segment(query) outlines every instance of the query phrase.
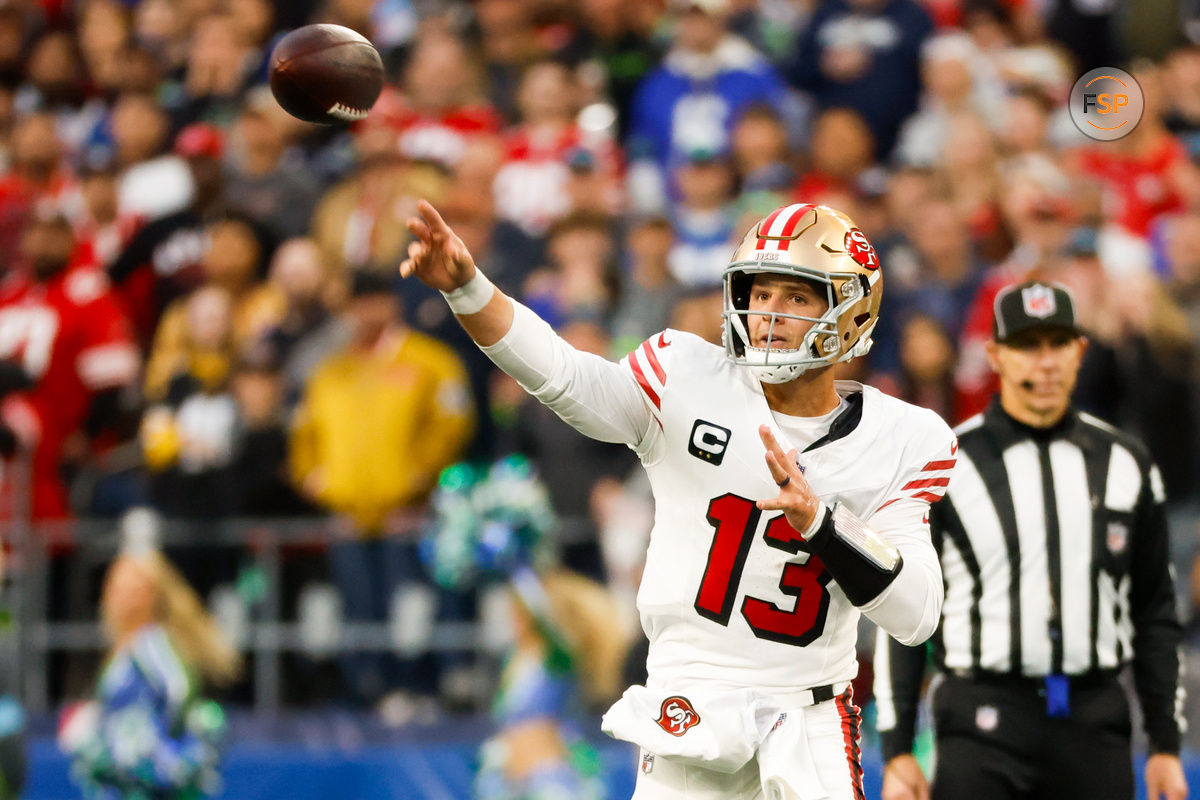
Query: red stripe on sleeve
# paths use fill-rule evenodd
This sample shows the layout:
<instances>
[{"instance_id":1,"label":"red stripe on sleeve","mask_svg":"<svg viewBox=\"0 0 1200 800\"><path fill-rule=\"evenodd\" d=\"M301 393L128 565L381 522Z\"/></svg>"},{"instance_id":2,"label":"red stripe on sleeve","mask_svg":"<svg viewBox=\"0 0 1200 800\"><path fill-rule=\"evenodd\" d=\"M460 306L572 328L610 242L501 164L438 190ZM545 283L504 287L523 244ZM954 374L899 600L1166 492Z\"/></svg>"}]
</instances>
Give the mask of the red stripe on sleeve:
<instances>
[{"instance_id":1,"label":"red stripe on sleeve","mask_svg":"<svg viewBox=\"0 0 1200 800\"><path fill-rule=\"evenodd\" d=\"M939 460L928 462L922 469L922 471L949 470L953 468L956 463L956 459L949 459L947 460Z\"/></svg>"},{"instance_id":2,"label":"red stripe on sleeve","mask_svg":"<svg viewBox=\"0 0 1200 800\"><path fill-rule=\"evenodd\" d=\"M946 477L934 478L915 480L909 482L902 487L903 490L913 489L935 487L943 487L948 486L950 478Z\"/></svg>"},{"instance_id":3,"label":"red stripe on sleeve","mask_svg":"<svg viewBox=\"0 0 1200 800\"><path fill-rule=\"evenodd\" d=\"M643 351L645 352L648 363L661 384L665 386L666 378L666 374L650 344L649 339L643 343Z\"/></svg>"},{"instance_id":4,"label":"red stripe on sleeve","mask_svg":"<svg viewBox=\"0 0 1200 800\"><path fill-rule=\"evenodd\" d=\"M940 494L923 491L912 495L916 499L926 500L931 503L939 501L943 496Z\"/></svg>"},{"instance_id":5,"label":"red stripe on sleeve","mask_svg":"<svg viewBox=\"0 0 1200 800\"><path fill-rule=\"evenodd\" d=\"M629 364L635 378L644 392L654 405L657 408L661 410L661 402L658 395L651 386L637 361L636 351L629 354Z\"/></svg>"}]
</instances>

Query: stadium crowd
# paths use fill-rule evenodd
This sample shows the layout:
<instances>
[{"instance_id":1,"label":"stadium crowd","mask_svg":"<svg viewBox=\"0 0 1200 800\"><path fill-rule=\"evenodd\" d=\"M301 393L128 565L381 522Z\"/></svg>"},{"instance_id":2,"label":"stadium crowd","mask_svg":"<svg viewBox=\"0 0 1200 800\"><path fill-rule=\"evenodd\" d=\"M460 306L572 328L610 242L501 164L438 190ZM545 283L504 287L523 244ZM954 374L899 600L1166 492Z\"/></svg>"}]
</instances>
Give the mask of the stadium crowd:
<instances>
[{"instance_id":1,"label":"stadium crowd","mask_svg":"<svg viewBox=\"0 0 1200 800\"><path fill-rule=\"evenodd\" d=\"M880 251L887 289L875 349L845 371L958 423L981 409L994 389L984 353L996 292L1033 274L1071 287L1091 342L1076 398L1080 407L1141 436L1162 469L1174 515L1175 554L1193 649L1200 649L1197 456L1200 443L1200 23L1174 3L1134 0L1121 4L982 0L14 0L0 4L0 439L6 457L2 514L46 530L148 504L203 536L208 520L328 515L341 535L328 565L351 618L383 618L388 590L420 573L417 538L439 470L459 460L525 453L540 470L559 518L563 563L607 582L629 603L648 515L632 452L582 438L502 376L463 334L438 294L396 277L418 197L434 201L495 283L533 309L578 348L618 357L667 326L720 341L721 272L749 224L785 202L828 203L857 220ZM349 127L302 124L279 109L266 85L266 60L282 32L308 22L342 23L365 34L383 54L388 83L368 118ZM1073 126L1064 103L1077 76L1103 64L1128 68L1145 92L1145 113L1133 133L1115 142L1092 142ZM228 576L209 556L178 563L203 592ZM389 680L366 671L349 693L377 698Z\"/></svg>"}]
</instances>

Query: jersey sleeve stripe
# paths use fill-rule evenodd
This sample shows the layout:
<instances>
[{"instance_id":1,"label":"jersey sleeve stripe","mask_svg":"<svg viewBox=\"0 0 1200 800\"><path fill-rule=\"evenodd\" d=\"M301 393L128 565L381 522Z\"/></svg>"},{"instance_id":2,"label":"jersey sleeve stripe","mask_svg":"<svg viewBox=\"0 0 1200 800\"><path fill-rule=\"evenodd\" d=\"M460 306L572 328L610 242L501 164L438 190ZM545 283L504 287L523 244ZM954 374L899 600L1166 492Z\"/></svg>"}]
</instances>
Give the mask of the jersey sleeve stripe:
<instances>
[{"instance_id":1,"label":"jersey sleeve stripe","mask_svg":"<svg viewBox=\"0 0 1200 800\"><path fill-rule=\"evenodd\" d=\"M636 351L629 353L628 362L636 380L644 392L656 408L661 410L661 401L659 396L651 386L637 359Z\"/></svg>"},{"instance_id":2,"label":"jersey sleeve stripe","mask_svg":"<svg viewBox=\"0 0 1200 800\"><path fill-rule=\"evenodd\" d=\"M937 460L929 462L922 468L922 471L951 470L956 463L956 459L949 459L947 460Z\"/></svg>"},{"instance_id":3,"label":"jersey sleeve stripe","mask_svg":"<svg viewBox=\"0 0 1200 800\"><path fill-rule=\"evenodd\" d=\"M649 365L661 384L665 387L666 379L666 373L652 347L649 340L643 342L642 347Z\"/></svg>"},{"instance_id":4,"label":"jersey sleeve stripe","mask_svg":"<svg viewBox=\"0 0 1200 800\"><path fill-rule=\"evenodd\" d=\"M943 494L924 491L914 493L913 497L916 499L920 499L925 500L931 503L934 503L938 501L942 498Z\"/></svg>"},{"instance_id":5,"label":"jersey sleeve stripe","mask_svg":"<svg viewBox=\"0 0 1200 800\"><path fill-rule=\"evenodd\" d=\"M902 487L902 490L935 487L944 487L949 485L949 477L943 477L941 478L932 478L910 481Z\"/></svg>"}]
</instances>

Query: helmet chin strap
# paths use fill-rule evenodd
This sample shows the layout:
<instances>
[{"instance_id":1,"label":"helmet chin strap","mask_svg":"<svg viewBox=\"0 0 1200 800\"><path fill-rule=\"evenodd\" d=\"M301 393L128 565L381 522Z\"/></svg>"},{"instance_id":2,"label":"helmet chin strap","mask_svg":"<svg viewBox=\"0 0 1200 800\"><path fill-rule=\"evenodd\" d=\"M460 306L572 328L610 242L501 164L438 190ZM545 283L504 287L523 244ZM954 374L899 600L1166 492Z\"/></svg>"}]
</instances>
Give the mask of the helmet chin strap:
<instances>
[{"instance_id":1,"label":"helmet chin strap","mask_svg":"<svg viewBox=\"0 0 1200 800\"><path fill-rule=\"evenodd\" d=\"M756 379L763 383L774 384L780 384L787 383L797 378L814 364L786 364L769 366L757 365L747 365Z\"/></svg>"}]
</instances>

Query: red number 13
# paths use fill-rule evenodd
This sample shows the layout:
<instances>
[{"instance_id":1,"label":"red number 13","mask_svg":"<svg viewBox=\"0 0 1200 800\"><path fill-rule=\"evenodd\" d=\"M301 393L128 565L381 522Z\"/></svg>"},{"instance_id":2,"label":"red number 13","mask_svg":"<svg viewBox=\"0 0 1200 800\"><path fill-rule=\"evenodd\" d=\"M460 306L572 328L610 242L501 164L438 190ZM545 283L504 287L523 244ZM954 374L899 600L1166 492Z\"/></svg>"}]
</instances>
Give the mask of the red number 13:
<instances>
[{"instance_id":1,"label":"red number 13","mask_svg":"<svg viewBox=\"0 0 1200 800\"><path fill-rule=\"evenodd\" d=\"M699 614L722 625L728 625L748 552L760 519L760 512L753 501L733 494L726 494L711 500L706 517L715 530L706 568L699 588L694 606ZM784 567L779 584L782 593L797 598L792 609L783 609L771 602L748 596L743 599L741 613L757 637L790 645L806 646L822 634L828 611L829 595L826 586L831 578L818 557L810 554L806 563L788 563ZM768 523L763 539L769 546L794 554L807 551L802 539L781 514Z\"/></svg>"}]
</instances>

